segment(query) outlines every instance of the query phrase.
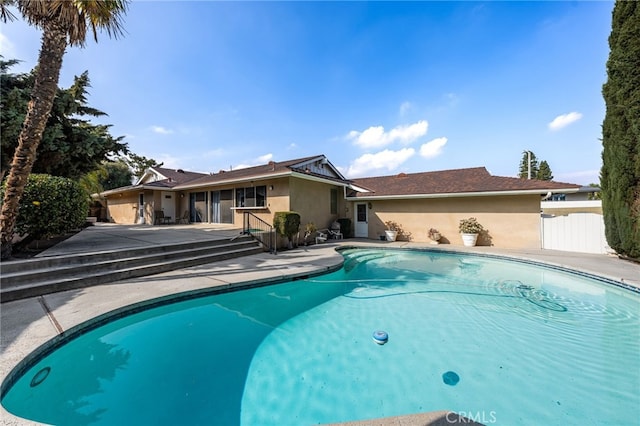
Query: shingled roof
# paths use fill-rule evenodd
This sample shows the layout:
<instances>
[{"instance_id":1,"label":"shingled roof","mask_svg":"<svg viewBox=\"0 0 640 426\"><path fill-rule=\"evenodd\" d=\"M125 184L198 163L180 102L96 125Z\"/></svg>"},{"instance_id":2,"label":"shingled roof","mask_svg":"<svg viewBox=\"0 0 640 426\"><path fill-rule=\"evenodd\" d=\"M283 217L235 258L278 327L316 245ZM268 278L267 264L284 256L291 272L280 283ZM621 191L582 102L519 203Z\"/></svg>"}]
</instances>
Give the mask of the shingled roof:
<instances>
[{"instance_id":1,"label":"shingled roof","mask_svg":"<svg viewBox=\"0 0 640 426\"><path fill-rule=\"evenodd\" d=\"M538 192L542 194L549 192L575 192L579 189L580 185L552 181L530 180L509 177L493 176L483 167L471 168L407 174L401 173L396 175L354 179L353 182L356 186L367 189L372 192L352 192L349 197L363 198L382 197L433 196L452 194L505 193Z\"/></svg>"},{"instance_id":2,"label":"shingled roof","mask_svg":"<svg viewBox=\"0 0 640 426\"><path fill-rule=\"evenodd\" d=\"M218 173L213 173L203 176L198 179L189 182L184 186L189 188L223 183L230 181L234 182L263 179L289 174L296 171L310 175L314 174L297 167L299 165L309 161L318 159L323 156L313 156L278 162L271 161L265 164L252 167L226 171L221 169ZM345 182L340 179L336 179L330 176L316 175L315 176L324 179Z\"/></svg>"},{"instance_id":3,"label":"shingled roof","mask_svg":"<svg viewBox=\"0 0 640 426\"><path fill-rule=\"evenodd\" d=\"M157 173L166 178L143 184L148 187L169 188L173 188L181 184L185 184L192 181L207 175L202 173L187 171L180 169L173 169L157 167L151 168Z\"/></svg>"}]
</instances>

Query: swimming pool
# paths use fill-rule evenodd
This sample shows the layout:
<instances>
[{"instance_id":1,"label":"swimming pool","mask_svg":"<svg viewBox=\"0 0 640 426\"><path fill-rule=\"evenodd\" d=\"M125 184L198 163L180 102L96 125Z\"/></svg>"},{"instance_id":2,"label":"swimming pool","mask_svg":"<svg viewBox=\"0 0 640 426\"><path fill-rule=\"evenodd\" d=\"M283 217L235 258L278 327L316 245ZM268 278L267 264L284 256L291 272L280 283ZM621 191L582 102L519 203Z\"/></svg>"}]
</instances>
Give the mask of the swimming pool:
<instances>
[{"instance_id":1,"label":"swimming pool","mask_svg":"<svg viewBox=\"0 0 640 426\"><path fill-rule=\"evenodd\" d=\"M640 294L586 277L521 262L470 255L427 251L347 249L342 270L297 281L179 301L103 322L78 332L67 342L56 343L35 354L8 377L2 388L2 406L19 416L51 424L305 424L339 422L446 409L466 414L488 424L626 424L636 422L640 403ZM375 330L388 333L388 343L380 346L372 337Z\"/></svg>"}]
</instances>

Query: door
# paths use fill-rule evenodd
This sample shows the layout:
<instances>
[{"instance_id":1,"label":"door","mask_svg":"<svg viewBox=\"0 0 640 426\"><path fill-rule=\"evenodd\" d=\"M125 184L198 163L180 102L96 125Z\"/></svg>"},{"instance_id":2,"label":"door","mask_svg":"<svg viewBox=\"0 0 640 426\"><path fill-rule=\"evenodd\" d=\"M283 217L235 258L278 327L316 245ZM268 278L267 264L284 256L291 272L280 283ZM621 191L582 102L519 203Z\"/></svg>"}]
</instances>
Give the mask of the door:
<instances>
[{"instance_id":1,"label":"door","mask_svg":"<svg viewBox=\"0 0 640 426\"><path fill-rule=\"evenodd\" d=\"M367 203L357 203L355 211L355 225L354 234L356 238L368 238L368 222Z\"/></svg>"},{"instance_id":2,"label":"door","mask_svg":"<svg viewBox=\"0 0 640 426\"><path fill-rule=\"evenodd\" d=\"M162 197L161 202L161 208L163 212L165 218L171 218L167 220L172 223L176 221L174 193L166 191L162 191L161 196Z\"/></svg>"},{"instance_id":3,"label":"door","mask_svg":"<svg viewBox=\"0 0 640 426\"><path fill-rule=\"evenodd\" d=\"M211 210L210 215L212 223L221 223L220 206L220 191L211 191L210 196L211 204Z\"/></svg>"},{"instance_id":4,"label":"door","mask_svg":"<svg viewBox=\"0 0 640 426\"><path fill-rule=\"evenodd\" d=\"M190 222L195 223L203 223L207 221L207 192L198 192L196 193L190 193Z\"/></svg>"},{"instance_id":5,"label":"door","mask_svg":"<svg viewBox=\"0 0 640 426\"><path fill-rule=\"evenodd\" d=\"M145 222L144 215L145 211L144 198L144 194L140 192L139 197L138 215L137 222L139 224L144 224Z\"/></svg>"}]
</instances>

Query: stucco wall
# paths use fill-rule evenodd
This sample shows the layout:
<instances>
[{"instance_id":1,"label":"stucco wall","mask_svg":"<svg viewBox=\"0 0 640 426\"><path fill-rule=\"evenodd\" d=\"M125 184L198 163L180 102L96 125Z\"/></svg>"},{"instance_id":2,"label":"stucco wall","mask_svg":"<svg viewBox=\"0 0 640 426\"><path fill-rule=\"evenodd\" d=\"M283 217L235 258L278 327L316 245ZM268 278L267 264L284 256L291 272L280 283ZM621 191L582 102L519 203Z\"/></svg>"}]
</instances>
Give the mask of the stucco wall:
<instances>
[{"instance_id":1,"label":"stucco wall","mask_svg":"<svg viewBox=\"0 0 640 426\"><path fill-rule=\"evenodd\" d=\"M266 185L267 189L266 208L246 209L235 209L234 222L237 226L241 227L243 223L243 217L244 211L249 211L267 223L271 225L273 224L273 216L275 211L289 211L289 178L281 178L283 179L265 180L255 184L258 185Z\"/></svg>"},{"instance_id":2,"label":"stucco wall","mask_svg":"<svg viewBox=\"0 0 640 426\"><path fill-rule=\"evenodd\" d=\"M328 228L332 222L339 218L345 217L345 208L346 204L342 187L335 186L313 181L298 179L291 179L291 210L299 213L301 217L301 229L302 231L307 223L313 222L318 229ZM331 214L331 189L337 190L337 213Z\"/></svg>"},{"instance_id":3,"label":"stucco wall","mask_svg":"<svg viewBox=\"0 0 640 426\"><path fill-rule=\"evenodd\" d=\"M488 232L487 236L479 239L478 245L489 245L508 248L540 248L540 196L535 195L501 196L404 200L371 200L371 209L368 209L368 218L369 238L377 239L384 234L385 227L384 222L390 220L399 223L404 230L411 233L411 242L429 242L427 234L429 228L436 228L442 235L441 243L462 246L458 225L460 220L469 217L476 217Z\"/></svg>"},{"instance_id":4,"label":"stucco wall","mask_svg":"<svg viewBox=\"0 0 640 426\"><path fill-rule=\"evenodd\" d=\"M110 196L106 198L108 215L107 219L111 222L122 224L134 224L136 221L138 213L138 193L130 192L131 193L118 194Z\"/></svg>"}]
</instances>

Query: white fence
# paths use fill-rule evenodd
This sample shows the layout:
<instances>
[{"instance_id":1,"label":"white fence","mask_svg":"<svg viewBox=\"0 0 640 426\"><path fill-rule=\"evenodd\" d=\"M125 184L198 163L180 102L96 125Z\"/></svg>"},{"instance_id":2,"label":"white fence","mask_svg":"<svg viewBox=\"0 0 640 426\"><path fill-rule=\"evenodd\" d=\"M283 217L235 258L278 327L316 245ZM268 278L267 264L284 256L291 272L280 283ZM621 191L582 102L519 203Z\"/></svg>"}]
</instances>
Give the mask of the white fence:
<instances>
[{"instance_id":1,"label":"white fence","mask_svg":"<svg viewBox=\"0 0 640 426\"><path fill-rule=\"evenodd\" d=\"M602 215L591 213L572 213L565 216L556 216L542 215L541 222L541 230L542 248L546 249L576 252L605 254L611 251L607 244L604 232L604 221Z\"/></svg>"}]
</instances>

